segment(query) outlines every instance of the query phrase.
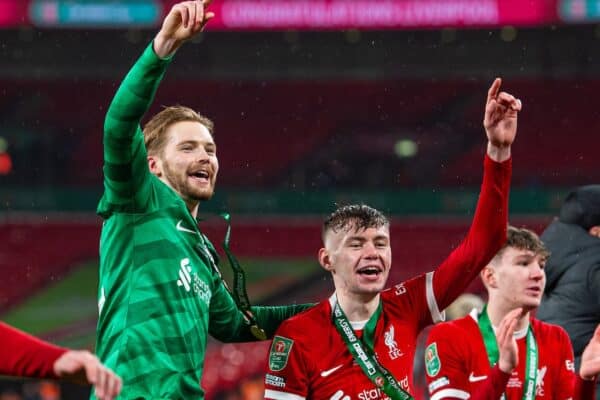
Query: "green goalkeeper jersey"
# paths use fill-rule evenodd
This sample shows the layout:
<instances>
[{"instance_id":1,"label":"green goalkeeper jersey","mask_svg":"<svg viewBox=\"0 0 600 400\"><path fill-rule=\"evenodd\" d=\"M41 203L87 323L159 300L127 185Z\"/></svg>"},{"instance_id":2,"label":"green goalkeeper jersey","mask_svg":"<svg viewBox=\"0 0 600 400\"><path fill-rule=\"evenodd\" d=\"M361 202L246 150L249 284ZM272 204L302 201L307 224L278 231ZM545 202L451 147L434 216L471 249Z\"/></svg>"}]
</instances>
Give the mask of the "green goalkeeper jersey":
<instances>
[{"instance_id":1,"label":"green goalkeeper jersey","mask_svg":"<svg viewBox=\"0 0 600 400\"><path fill-rule=\"evenodd\" d=\"M97 352L101 360L123 378L122 399L203 399L203 391L200 386L208 334L224 342L255 340L246 321L222 281L217 266L217 255L212 245L202 234L182 199L149 171L140 120L150 105L170 60L158 59L150 44L119 87L107 113L104 130L104 193L97 210L104 219L100 244L99 317L97 332ZM307 307L302 305L283 307L252 307L258 323L271 336L280 322Z\"/></svg>"}]
</instances>

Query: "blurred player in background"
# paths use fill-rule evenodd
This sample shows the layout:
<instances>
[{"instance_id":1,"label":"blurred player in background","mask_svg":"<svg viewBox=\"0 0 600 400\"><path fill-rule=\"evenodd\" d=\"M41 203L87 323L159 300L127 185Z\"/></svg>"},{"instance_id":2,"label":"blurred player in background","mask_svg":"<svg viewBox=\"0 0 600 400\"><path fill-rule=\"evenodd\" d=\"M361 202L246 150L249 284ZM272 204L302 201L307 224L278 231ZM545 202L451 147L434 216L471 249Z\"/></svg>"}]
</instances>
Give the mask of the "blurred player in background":
<instances>
[{"instance_id":1,"label":"blurred player in background","mask_svg":"<svg viewBox=\"0 0 600 400\"><path fill-rule=\"evenodd\" d=\"M87 351L77 351L59 347L33 337L8 325L0 322L0 375L40 378L60 379L69 382L81 384L94 385L97 398L103 400L110 400L116 398L121 389L121 379L110 370L101 364L97 357Z\"/></svg>"},{"instance_id":2,"label":"blurred player in background","mask_svg":"<svg viewBox=\"0 0 600 400\"><path fill-rule=\"evenodd\" d=\"M425 326L444 319L441 311L460 295L506 241L508 199L511 171L511 147L517 131L517 115L521 108L521 102L508 93L500 92L501 80L497 78L489 89L485 108L484 125L488 141L484 165L484 174L480 197L471 227L466 238L436 270L399 284L383 292L392 263L388 220L381 212L364 205L339 207L323 224L323 247L319 252L319 262L333 277L335 294L312 309L288 320L280 327L272 342L265 381L265 398L280 400L312 398L317 399L373 399L377 398L412 399L412 369L417 335Z\"/></svg>"},{"instance_id":3,"label":"blurred player in background","mask_svg":"<svg viewBox=\"0 0 600 400\"><path fill-rule=\"evenodd\" d=\"M548 255L546 248L536 234L526 229L509 227L507 243L480 274L489 295L489 301L481 313L475 310L468 316L458 320L434 326L429 335L425 352L425 366L431 400L450 399L511 399L592 399L594 395L595 377L600 371L600 328L584 352L579 374L575 374L572 346L565 331L558 326L541 322L530 315L540 304L545 282L544 266Z\"/></svg>"},{"instance_id":4,"label":"blurred player in background","mask_svg":"<svg viewBox=\"0 0 600 400\"><path fill-rule=\"evenodd\" d=\"M451 321L460 318L464 317L470 313L474 308L481 311L485 305L484 300L479 296L475 294L471 293L463 293L449 306L445 310L446 321Z\"/></svg>"},{"instance_id":5,"label":"blurred player in background","mask_svg":"<svg viewBox=\"0 0 600 400\"><path fill-rule=\"evenodd\" d=\"M579 368L583 351L600 321L600 184L580 186L568 194L561 208L559 217L546 228L541 237L551 254L546 265L547 284L536 317L543 321L559 325L564 328L572 341L575 358L575 367ZM597 385L596 390L597 399L600 399L600 389Z\"/></svg>"},{"instance_id":6,"label":"blurred player in background","mask_svg":"<svg viewBox=\"0 0 600 400\"><path fill-rule=\"evenodd\" d=\"M99 319L97 331L97 349L99 357L123 378L122 398L183 399L203 399L204 393L200 386L208 334L224 342L265 339L272 334L281 322L307 306L270 307L250 307L243 286L235 285L233 296L227 291L217 266L218 257L214 247L198 229L196 218L200 203L212 197L219 167L211 121L186 107L169 107L153 117L142 131L139 125L174 54L182 44L200 32L213 15L205 10L209 1L189 1L176 4L167 15L159 32L130 71L118 90L106 115L104 135L104 193L97 210L104 219L100 248Z\"/></svg>"}]
</instances>

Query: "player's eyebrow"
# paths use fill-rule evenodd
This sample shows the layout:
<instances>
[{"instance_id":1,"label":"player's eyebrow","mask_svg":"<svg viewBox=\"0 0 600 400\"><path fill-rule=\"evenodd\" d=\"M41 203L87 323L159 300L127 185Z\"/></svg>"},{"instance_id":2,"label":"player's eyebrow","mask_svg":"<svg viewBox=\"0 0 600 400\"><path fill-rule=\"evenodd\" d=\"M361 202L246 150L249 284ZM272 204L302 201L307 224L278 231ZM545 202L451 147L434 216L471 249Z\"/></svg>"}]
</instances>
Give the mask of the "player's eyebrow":
<instances>
[{"instance_id":1,"label":"player's eyebrow","mask_svg":"<svg viewBox=\"0 0 600 400\"><path fill-rule=\"evenodd\" d=\"M371 240L364 237L365 236L354 235L353 236L349 236L346 240L347 242L354 241L367 242L365 241ZM390 239L385 235L377 235L371 239L375 241L383 240L387 241Z\"/></svg>"},{"instance_id":2,"label":"player's eyebrow","mask_svg":"<svg viewBox=\"0 0 600 400\"><path fill-rule=\"evenodd\" d=\"M367 240L367 239L361 236L355 235L347 237L346 241L358 241L363 242Z\"/></svg>"},{"instance_id":3,"label":"player's eyebrow","mask_svg":"<svg viewBox=\"0 0 600 400\"><path fill-rule=\"evenodd\" d=\"M517 261L529 261L535 258L536 254L532 253L526 253L524 254L519 254L514 257L514 260Z\"/></svg>"},{"instance_id":4,"label":"player's eyebrow","mask_svg":"<svg viewBox=\"0 0 600 400\"><path fill-rule=\"evenodd\" d=\"M194 146L198 145L199 142L195 140L188 140L181 142L176 145L179 147L187 145L194 145Z\"/></svg>"},{"instance_id":5,"label":"player's eyebrow","mask_svg":"<svg viewBox=\"0 0 600 400\"><path fill-rule=\"evenodd\" d=\"M213 148L216 148L216 144L214 142L210 141L187 140L186 140L177 144L177 147L181 147L187 145L191 145L195 146L202 145Z\"/></svg>"}]
</instances>

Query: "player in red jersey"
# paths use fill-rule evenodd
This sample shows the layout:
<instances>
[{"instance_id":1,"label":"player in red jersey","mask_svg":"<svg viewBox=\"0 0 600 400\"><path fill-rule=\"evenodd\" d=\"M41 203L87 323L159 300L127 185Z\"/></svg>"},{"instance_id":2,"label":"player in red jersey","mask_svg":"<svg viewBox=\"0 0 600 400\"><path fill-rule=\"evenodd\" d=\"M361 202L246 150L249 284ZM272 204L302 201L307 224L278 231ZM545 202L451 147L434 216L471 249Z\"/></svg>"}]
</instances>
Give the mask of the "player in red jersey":
<instances>
[{"instance_id":1,"label":"player in red jersey","mask_svg":"<svg viewBox=\"0 0 600 400\"><path fill-rule=\"evenodd\" d=\"M507 243L480 274L489 295L488 304L480 314L475 309L469 316L433 327L429 335L425 352L426 374L431 400L458 399L516 399L594 399L594 380L600 369L600 328L583 353L580 373L575 376L573 351L568 335L561 327L543 322L531 317L530 313L539 306L545 284L544 266L548 253L536 234L526 229L509 227Z\"/></svg>"},{"instance_id":2,"label":"player in red jersey","mask_svg":"<svg viewBox=\"0 0 600 400\"><path fill-rule=\"evenodd\" d=\"M362 400L383 398L410 399L412 390L412 366L417 335L427 324L444 319L439 310L449 305L466 287L501 247L506 238L508 192L511 172L511 147L516 134L518 112L521 108L521 101L500 90L501 81L497 78L488 91L484 122L488 142L481 193L472 225L466 238L435 271L414 278L383 292L391 266L391 253L388 220L378 211L363 205L346 206L337 210L324 222L323 233L324 248L319 251L319 262L333 277L335 292L329 299L283 323L273 340L268 361L265 398L281 400L311 399Z\"/></svg>"},{"instance_id":3,"label":"player in red jersey","mask_svg":"<svg viewBox=\"0 0 600 400\"><path fill-rule=\"evenodd\" d=\"M79 351L58 347L28 335L6 324L0 322L0 375L20 376L25 377L58 379L76 383L94 385L96 396L102 400L110 400L116 398L121 389L121 379L110 370L102 365L97 357L87 351Z\"/></svg>"}]
</instances>

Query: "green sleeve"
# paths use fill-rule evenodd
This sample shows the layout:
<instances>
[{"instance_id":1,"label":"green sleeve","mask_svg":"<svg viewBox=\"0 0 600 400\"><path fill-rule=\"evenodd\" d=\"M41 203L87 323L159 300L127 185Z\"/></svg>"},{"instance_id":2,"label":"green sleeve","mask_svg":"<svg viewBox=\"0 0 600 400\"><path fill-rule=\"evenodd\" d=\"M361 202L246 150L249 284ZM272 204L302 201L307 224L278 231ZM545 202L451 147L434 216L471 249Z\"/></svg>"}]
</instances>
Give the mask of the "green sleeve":
<instances>
[{"instance_id":1,"label":"green sleeve","mask_svg":"<svg viewBox=\"0 0 600 400\"><path fill-rule=\"evenodd\" d=\"M258 325L265 330L269 338L273 337L280 324L285 320L314 306L311 302L310 304L303 304L280 306L255 306L251 308L257 320Z\"/></svg>"},{"instance_id":2,"label":"green sleeve","mask_svg":"<svg viewBox=\"0 0 600 400\"><path fill-rule=\"evenodd\" d=\"M150 174L147 164L147 156L140 121L152 103L156 91L171 59L161 59L155 54L151 43L131 69L120 86L109 108L105 119L104 130L104 194L97 211L102 215L114 211L133 212L143 209L148 201L151 183Z\"/></svg>"},{"instance_id":3,"label":"green sleeve","mask_svg":"<svg viewBox=\"0 0 600 400\"><path fill-rule=\"evenodd\" d=\"M213 295L210 306L209 333L215 338L223 342L244 342L257 340L251 332L249 326L244 317L237 307L232 297L223 284L219 282L216 291ZM276 330L283 321L313 306L313 304L299 304L301 305L278 306L255 306L251 308L256 318L259 326L265 330L268 338L272 338Z\"/></svg>"}]
</instances>

